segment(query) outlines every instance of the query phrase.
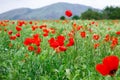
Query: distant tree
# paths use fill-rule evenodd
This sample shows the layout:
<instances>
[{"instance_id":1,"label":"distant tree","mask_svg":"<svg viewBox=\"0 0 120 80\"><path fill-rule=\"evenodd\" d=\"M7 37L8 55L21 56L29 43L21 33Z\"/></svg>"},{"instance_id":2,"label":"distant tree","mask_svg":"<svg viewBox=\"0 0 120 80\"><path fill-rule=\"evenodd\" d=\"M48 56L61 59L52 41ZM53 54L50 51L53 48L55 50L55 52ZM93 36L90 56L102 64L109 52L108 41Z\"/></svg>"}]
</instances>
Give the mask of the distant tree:
<instances>
[{"instance_id":1,"label":"distant tree","mask_svg":"<svg viewBox=\"0 0 120 80\"><path fill-rule=\"evenodd\" d=\"M94 10L90 9L88 9L88 10L82 13L80 18L83 19L90 19L88 20L93 19L101 19L102 14Z\"/></svg>"},{"instance_id":2,"label":"distant tree","mask_svg":"<svg viewBox=\"0 0 120 80\"><path fill-rule=\"evenodd\" d=\"M99 12L91 9L89 9L86 11L82 13L80 18L83 19L98 19L96 20L101 19L120 19L120 7L116 7L110 6L111 7L106 7L103 11Z\"/></svg>"},{"instance_id":3,"label":"distant tree","mask_svg":"<svg viewBox=\"0 0 120 80\"><path fill-rule=\"evenodd\" d=\"M65 20L66 19L65 16L61 16L60 19L61 20Z\"/></svg>"},{"instance_id":4,"label":"distant tree","mask_svg":"<svg viewBox=\"0 0 120 80\"><path fill-rule=\"evenodd\" d=\"M115 14L113 17L112 15L113 19L120 19L120 7L116 7L114 11L113 10L113 14Z\"/></svg>"},{"instance_id":5,"label":"distant tree","mask_svg":"<svg viewBox=\"0 0 120 80\"><path fill-rule=\"evenodd\" d=\"M72 17L73 20L77 20L81 18L77 15L75 15Z\"/></svg>"},{"instance_id":6,"label":"distant tree","mask_svg":"<svg viewBox=\"0 0 120 80\"><path fill-rule=\"evenodd\" d=\"M119 7L115 7L109 6L111 7L106 7L103 11L103 15L105 19L120 19L120 8Z\"/></svg>"}]
</instances>

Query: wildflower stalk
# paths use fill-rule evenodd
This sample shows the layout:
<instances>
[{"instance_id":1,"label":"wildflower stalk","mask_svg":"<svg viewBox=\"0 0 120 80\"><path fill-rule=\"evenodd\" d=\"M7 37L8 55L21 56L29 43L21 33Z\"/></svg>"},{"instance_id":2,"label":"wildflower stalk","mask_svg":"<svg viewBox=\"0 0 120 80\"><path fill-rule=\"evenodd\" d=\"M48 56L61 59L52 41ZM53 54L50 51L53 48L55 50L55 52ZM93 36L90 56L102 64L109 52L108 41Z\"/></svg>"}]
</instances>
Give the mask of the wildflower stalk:
<instances>
[{"instance_id":1,"label":"wildflower stalk","mask_svg":"<svg viewBox=\"0 0 120 80\"><path fill-rule=\"evenodd\" d=\"M78 49L77 44L78 46L77 42L78 44L77 39L77 31L76 26L72 26L72 27L74 31L74 38L75 46L74 44L75 54L78 54ZM75 55L74 58L75 60L75 57L78 55ZM74 25L74 20L73 23Z\"/></svg>"},{"instance_id":2,"label":"wildflower stalk","mask_svg":"<svg viewBox=\"0 0 120 80\"><path fill-rule=\"evenodd\" d=\"M111 80L116 80L115 76L111 76Z\"/></svg>"}]
</instances>

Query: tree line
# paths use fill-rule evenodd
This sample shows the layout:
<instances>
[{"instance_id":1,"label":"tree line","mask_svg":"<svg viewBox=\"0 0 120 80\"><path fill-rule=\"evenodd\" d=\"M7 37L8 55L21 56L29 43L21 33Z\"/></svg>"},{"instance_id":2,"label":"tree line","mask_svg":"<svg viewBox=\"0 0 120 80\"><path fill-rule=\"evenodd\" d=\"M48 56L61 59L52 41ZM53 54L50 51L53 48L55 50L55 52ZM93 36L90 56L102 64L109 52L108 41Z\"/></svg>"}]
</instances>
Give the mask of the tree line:
<instances>
[{"instance_id":1,"label":"tree line","mask_svg":"<svg viewBox=\"0 0 120 80\"><path fill-rule=\"evenodd\" d=\"M76 15L72 16L71 20L72 19L75 20L82 19L86 19L90 20L93 19L97 20L106 19L120 19L120 7L115 7L112 6L108 7L104 8L106 9L101 10L97 10L89 9L81 14L80 16ZM67 18L65 16L61 16L60 19L63 20Z\"/></svg>"}]
</instances>

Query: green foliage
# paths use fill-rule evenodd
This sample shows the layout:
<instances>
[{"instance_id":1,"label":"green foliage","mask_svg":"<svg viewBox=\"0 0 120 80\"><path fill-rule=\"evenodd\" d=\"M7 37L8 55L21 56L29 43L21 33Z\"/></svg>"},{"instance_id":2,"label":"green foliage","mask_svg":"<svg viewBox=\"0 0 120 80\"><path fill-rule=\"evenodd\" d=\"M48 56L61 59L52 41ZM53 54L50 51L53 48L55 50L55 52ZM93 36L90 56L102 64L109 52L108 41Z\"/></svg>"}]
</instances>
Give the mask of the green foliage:
<instances>
[{"instance_id":1,"label":"green foliage","mask_svg":"<svg viewBox=\"0 0 120 80\"><path fill-rule=\"evenodd\" d=\"M87 20L94 19L100 19L100 14L98 12L91 9L88 9L87 11L81 14L81 19L89 19Z\"/></svg>"},{"instance_id":2,"label":"green foliage","mask_svg":"<svg viewBox=\"0 0 120 80\"><path fill-rule=\"evenodd\" d=\"M120 8L119 7L115 7L109 6L111 7L106 7L103 12L104 18L109 19L120 19Z\"/></svg>"},{"instance_id":3,"label":"green foliage","mask_svg":"<svg viewBox=\"0 0 120 80\"><path fill-rule=\"evenodd\" d=\"M79 20L81 18L77 15L74 15L72 18L72 20Z\"/></svg>"},{"instance_id":4,"label":"green foliage","mask_svg":"<svg viewBox=\"0 0 120 80\"><path fill-rule=\"evenodd\" d=\"M89 9L81 14L81 19L90 19L88 20L93 19L97 20L102 19L120 19L120 8L119 7L115 7L109 6L111 7L106 7L103 11L99 12L91 9Z\"/></svg>"},{"instance_id":5,"label":"green foliage","mask_svg":"<svg viewBox=\"0 0 120 80\"><path fill-rule=\"evenodd\" d=\"M61 20L65 20L66 19L65 16L61 16L60 19Z\"/></svg>"}]
</instances>

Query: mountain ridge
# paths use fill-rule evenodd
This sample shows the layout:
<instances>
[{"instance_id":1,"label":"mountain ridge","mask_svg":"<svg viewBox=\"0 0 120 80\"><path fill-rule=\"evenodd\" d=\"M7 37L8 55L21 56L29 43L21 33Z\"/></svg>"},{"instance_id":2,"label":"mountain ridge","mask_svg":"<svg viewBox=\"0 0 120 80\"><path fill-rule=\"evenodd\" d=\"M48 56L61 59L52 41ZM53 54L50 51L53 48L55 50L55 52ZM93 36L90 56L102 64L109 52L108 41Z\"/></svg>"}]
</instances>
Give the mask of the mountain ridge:
<instances>
[{"instance_id":1,"label":"mountain ridge","mask_svg":"<svg viewBox=\"0 0 120 80\"><path fill-rule=\"evenodd\" d=\"M65 13L64 15L65 10L69 9L72 10L74 16L75 15L82 15L80 14L86 11L86 10L90 8L96 10L100 10L98 9L92 8L92 7L79 4L76 4L61 2L52 4L39 8L34 9L28 8L21 8L15 9L5 12L1 14L0 15L0 20L8 19L9 20L15 20L19 19L30 20L36 19L34 20L47 19L59 19L61 16L65 16Z\"/></svg>"}]
</instances>

